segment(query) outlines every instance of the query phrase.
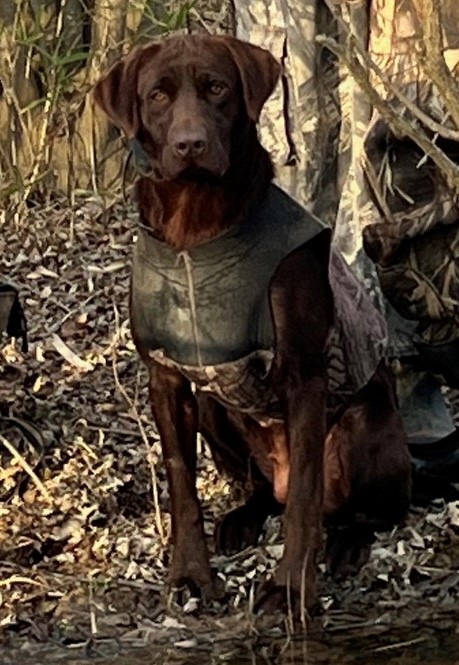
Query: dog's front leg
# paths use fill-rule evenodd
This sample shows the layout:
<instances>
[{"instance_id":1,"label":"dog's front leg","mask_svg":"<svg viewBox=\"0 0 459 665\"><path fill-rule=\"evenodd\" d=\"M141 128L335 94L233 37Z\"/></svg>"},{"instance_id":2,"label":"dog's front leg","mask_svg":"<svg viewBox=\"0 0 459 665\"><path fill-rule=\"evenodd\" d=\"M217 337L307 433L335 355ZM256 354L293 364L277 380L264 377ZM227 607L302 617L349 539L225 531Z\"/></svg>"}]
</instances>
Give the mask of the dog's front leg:
<instances>
[{"instance_id":1,"label":"dog's front leg","mask_svg":"<svg viewBox=\"0 0 459 665\"><path fill-rule=\"evenodd\" d=\"M302 376L293 376L291 371L285 387L287 398L285 407L290 464L288 491L285 518L285 546L284 555L276 575L276 581L291 587L293 604L299 603L311 611L316 601L316 568L317 556L322 544L323 493L324 483L324 468L323 464L325 435L326 380L315 356L308 367L303 369ZM308 376L303 375L306 368Z\"/></svg>"},{"instance_id":2,"label":"dog's front leg","mask_svg":"<svg viewBox=\"0 0 459 665\"><path fill-rule=\"evenodd\" d=\"M317 556L322 544L322 528L324 473L323 462L325 431L326 380L314 356L309 367L303 367L301 373L290 368L282 384L285 398L286 435L289 451L288 489L284 523L285 541L284 553L273 579L263 587L259 597L259 608L270 611L277 609L288 610L290 606L296 615L300 615L303 607L310 613L314 608L316 601L316 568Z\"/></svg>"},{"instance_id":3,"label":"dog's front leg","mask_svg":"<svg viewBox=\"0 0 459 665\"><path fill-rule=\"evenodd\" d=\"M207 600L215 595L207 548L204 535L202 514L196 488L196 441L198 425L197 404L188 381L178 372L150 361L149 366L149 390L153 414L160 434L162 450L167 474L171 505L173 552L170 574L170 582L176 586L188 585L193 592L198 592Z\"/></svg>"},{"instance_id":4,"label":"dog's front leg","mask_svg":"<svg viewBox=\"0 0 459 665\"><path fill-rule=\"evenodd\" d=\"M271 309L276 335L276 352L273 379L275 387L283 408L286 444L288 452L288 481L285 520L285 545L283 557L273 579L261 589L258 606L263 609L285 609L290 602L297 611L301 609L312 610L316 602L316 561L322 538L324 475L324 450L326 431L327 376L326 371L326 342L333 319L333 297L328 280L328 257L329 235L325 233L288 256L278 269L271 286Z\"/></svg>"}]
</instances>

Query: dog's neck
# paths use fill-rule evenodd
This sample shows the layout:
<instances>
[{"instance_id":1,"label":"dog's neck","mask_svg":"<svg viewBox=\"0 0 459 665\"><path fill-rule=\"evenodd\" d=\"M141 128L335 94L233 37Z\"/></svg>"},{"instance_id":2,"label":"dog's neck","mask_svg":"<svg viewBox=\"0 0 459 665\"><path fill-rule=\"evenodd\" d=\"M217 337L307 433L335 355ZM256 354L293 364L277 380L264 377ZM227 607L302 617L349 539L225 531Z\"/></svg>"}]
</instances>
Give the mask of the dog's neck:
<instances>
[{"instance_id":1,"label":"dog's neck","mask_svg":"<svg viewBox=\"0 0 459 665\"><path fill-rule=\"evenodd\" d=\"M245 137L244 145L233 151L234 156L227 174L222 178L214 182L158 181L145 177L140 178L137 184L137 197L141 222L150 227L157 238L162 240L178 251L189 249L215 237L235 224L241 222L249 209L260 201L273 177L273 167L269 156L259 142L254 130Z\"/></svg>"}]
</instances>

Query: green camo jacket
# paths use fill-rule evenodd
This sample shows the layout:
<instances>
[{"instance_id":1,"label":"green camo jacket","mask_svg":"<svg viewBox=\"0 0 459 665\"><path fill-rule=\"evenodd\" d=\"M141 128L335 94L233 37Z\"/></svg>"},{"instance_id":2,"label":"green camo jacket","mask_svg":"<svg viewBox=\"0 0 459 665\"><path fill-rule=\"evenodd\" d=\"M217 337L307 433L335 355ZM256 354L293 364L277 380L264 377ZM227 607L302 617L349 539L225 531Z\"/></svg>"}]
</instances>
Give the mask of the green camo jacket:
<instances>
[{"instance_id":1,"label":"green camo jacket","mask_svg":"<svg viewBox=\"0 0 459 665\"><path fill-rule=\"evenodd\" d=\"M132 321L139 339L157 361L177 368L200 388L211 392L227 406L250 413L264 424L281 418L278 401L272 390L270 373L274 352L274 333L269 304L269 286L276 269L286 256L325 229L324 225L275 185L271 185L262 204L250 217L221 235L186 252L178 252L141 229L134 251L132 286ZM327 352L330 391L344 395L353 394L369 380L382 356L386 335L384 322L345 262L338 254L333 253L330 264L330 279L335 299L336 321L330 334Z\"/></svg>"}]
</instances>

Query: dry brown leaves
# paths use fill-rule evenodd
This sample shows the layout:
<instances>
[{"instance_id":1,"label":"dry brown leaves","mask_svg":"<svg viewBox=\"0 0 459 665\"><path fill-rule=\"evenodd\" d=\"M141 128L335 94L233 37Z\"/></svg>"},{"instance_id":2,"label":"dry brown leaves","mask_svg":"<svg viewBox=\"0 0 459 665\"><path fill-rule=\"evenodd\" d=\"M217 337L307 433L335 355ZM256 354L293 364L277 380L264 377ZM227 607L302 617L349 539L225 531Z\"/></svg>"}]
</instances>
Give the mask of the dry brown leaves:
<instances>
[{"instance_id":1,"label":"dry brown leaves","mask_svg":"<svg viewBox=\"0 0 459 665\"><path fill-rule=\"evenodd\" d=\"M135 216L119 204L106 213L97 201L84 200L74 212L57 202L52 206L30 209L20 228L3 228L2 275L19 288L29 322L30 352L24 358L12 343L3 348L0 371L0 399L3 415L0 444L0 645L29 645L52 640L53 645L96 649L166 643L183 649L208 648L223 650L257 635L249 609L254 584L272 569L283 550L279 520L270 520L261 545L233 557L213 557L213 564L226 584L228 601L199 613L199 604L190 598L181 611L164 591L168 555L167 540L169 531L168 498L158 442L146 401L146 378L130 338L127 316L130 247L135 233ZM325 636L335 640L390 630L391 626L418 623L448 628L457 621L459 582L459 505L438 502L427 510L413 510L406 526L379 537L369 562L357 578L338 584L322 575ZM207 532L210 539L216 517L235 501L226 482L219 478L205 448L199 460L199 488L204 506ZM283 634L284 627L273 628L269 635Z\"/></svg>"}]
</instances>

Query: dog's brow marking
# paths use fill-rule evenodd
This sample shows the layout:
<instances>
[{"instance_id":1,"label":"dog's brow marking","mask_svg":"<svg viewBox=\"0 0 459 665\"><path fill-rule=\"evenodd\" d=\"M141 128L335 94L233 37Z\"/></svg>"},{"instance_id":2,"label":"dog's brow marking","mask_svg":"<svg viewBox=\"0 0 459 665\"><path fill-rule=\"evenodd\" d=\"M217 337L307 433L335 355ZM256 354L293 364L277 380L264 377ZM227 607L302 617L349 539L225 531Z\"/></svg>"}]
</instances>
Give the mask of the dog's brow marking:
<instances>
[{"instance_id":1,"label":"dog's brow marking","mask_svg":"<svg viewBox=\"0 0 459 665\"><path fill-rule=\"evenodd\" d=\"M203 366L198 334L197 319L196 304L194 287L193 274L192 270L193 266L191 258L187 251L180 251L177 256L177 263L179 263L182 259L184 264L187 278L188 288L188 295L190 303L191 320L196 351L198 367Z\"/></svg>"}]
</instances>

